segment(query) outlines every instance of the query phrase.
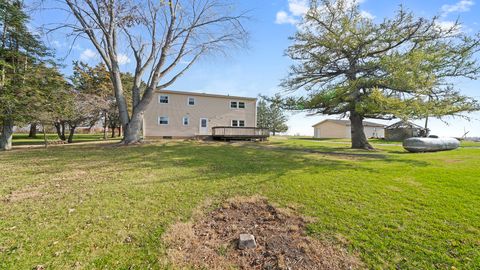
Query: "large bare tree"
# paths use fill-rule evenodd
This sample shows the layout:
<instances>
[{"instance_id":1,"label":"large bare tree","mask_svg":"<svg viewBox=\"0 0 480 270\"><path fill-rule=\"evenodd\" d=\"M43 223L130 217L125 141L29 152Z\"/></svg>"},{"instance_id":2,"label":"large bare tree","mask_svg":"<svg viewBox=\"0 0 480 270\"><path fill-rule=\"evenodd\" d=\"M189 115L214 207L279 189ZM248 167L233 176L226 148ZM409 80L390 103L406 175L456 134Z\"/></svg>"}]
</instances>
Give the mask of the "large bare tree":
<instances>
[{"instance_id":1,"label":"large bare tree","mask_svg":"<svg viewBox=\"0 0 480 270\"><path fill-rule=\"evenodd\" d=\"M73 28L73 35L80 35L88 38L109 70L112 83L119 110L119 115L124 131L124 143L128 144L137 142L141 140L141 130L144 111L154 95L156 89L163 89L170 86L190 68L201 56L212 53L224 53L225 49L244 45L247 34L241 23L245 18L244 14L236 14L233 4L228 1L215 0L81 0L67 0L59 2L66 3L68 12L72 14L75 19L75 23L63 23L60 27ZM133 88L125 89L121 78L120 57L124 57L124 51L134 57L135 65ZM124 91L132 91L133 111L129 114ZM143 94L140 89L143 80L147 86Z\"/></svg>"}]
</instances>

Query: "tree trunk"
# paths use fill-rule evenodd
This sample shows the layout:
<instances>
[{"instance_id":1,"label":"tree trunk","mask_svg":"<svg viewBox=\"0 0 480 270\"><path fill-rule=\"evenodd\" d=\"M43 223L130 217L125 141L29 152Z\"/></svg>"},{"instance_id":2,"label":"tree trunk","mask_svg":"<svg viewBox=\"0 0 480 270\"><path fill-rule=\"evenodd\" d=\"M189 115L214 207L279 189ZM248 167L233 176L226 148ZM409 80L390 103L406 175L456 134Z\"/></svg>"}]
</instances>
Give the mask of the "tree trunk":
<instances>
[{"instance_id":1,"label":"tree trunk","mask_svg":"<svg viewBox=\"0 0 480 270\"><path fill-rule=\"evenodd\" d=\"M29 136L27 137L31 138L35 138L37 135L37 123L31 123L30 125Z\"/></svg>"},{"instance_id":2,"label":"tree trunk","mask_svg":"<svg viewBox=\"0 0 480 270\"><path fill-rule=\"evenodd\" d=\"M143 112L141 113L134 113L127 126L124 130L124 134L123 143L128 144L132 144L137 143L141 141L142 137L141 131L143 122Z\"/></svg>"},{"instance_id":3,"label":"tree trunk","mask_svg":"<svg viewBox=\"0 0 480 270\"><path fill-rule=\"evenodd\" d=\"M62 121L58 122L55 122L54 125L57 132L57 134L60 140L64 141L66 140L65 133L65 123Z\"/></svg>"},{"instance_id":4,"label":"tree trunk","mask_svg":"<svg viewBox=\"0 0 480 270\"><path fill-rule=\"evenodd\" d=\"M116 127L114 126L109 127L111 128L111 138L115 138L115 133Z\"/></svg>"},{"instance_id":5,"label":"tree trunk","mask_svg":"<svg viewBox=\"0 0 480 270\"><path fill-rule=\"evenodd\" d=\"M374 149L369 143L364 132L363 121L364 117L356 112L356 111L351 110L353 111L350 111L351 131L351 141L352 145L351 147L355 149L361 149L372 150Z\"/></svg>"},{"instance_id":6,"label":"tree trunk","mask_svg":"<svg viewBox=\"0 0 480 270\"><path fill-rule=\"evenodd\" d=\"M61 138L64 142L66 139L65 132L66 128L66 124L65 121L62 121L61 124Z\"/></svg>"},{"instance_id":7,"label":"tree trunk","mask_svg":"<svg viewBox=\"0 0 480 270\"><path fill-rule=\"evenodd\" d=\"M118 130L118 136L121 137L122 137L122 127L123 126L119 125Z\"/></svg>"},{"instance_id":8,"label":"tree trunk","mask_svg":"<svg viewBox=\"0 0 480 270\"><path fill-rule=\"evenodd\" d=\"M43 135L44 143L44 147L46 148L48 147L48 143L46 133L45 124L42 123Z\"/></svg>"},{"instance_id":9,"label":"tree trunk","mask_svg":"<svg viewBox=\"0 0 480 270\"><path fill-rule=\"evenodd\" d=\"M103 134L103 139L106 140L107 138L107 130L108 132L107 127L108 127L107 122L108 113L106 111L104 114L104 119Z\"/></svg>"},{"instance_id":10,"label":"tree trunk","mask_svg":"<svg viewBox=\"0 0 480 270\"><path fill-rule=\"evenodd\" d=\"M276 135L276 131L274 129L272 132L273 137L274 136Z\"/></svg>"},{"instance_id":11,"label":"tree trunk","mask_svg":"<svg viewBox=\"0 0 480 270\"><path fill-rule=\"evenodd\" d=\"M76 126L70 126L70 130L67 142L70 143L74 142L73 141L73 138Z\"/></svg>"},{"instance_id":12,"label":"tree trunk","mask_svg":"<svg viewBox=\"0 0 480 270\"><path fill-rule=\"evenodd\" d=\"M0 138L0 151L2 151L11 150L12 148L13 126L13 121L8 119L7 119L3 121L1 133Z\"/></svg>"}]
</instances>

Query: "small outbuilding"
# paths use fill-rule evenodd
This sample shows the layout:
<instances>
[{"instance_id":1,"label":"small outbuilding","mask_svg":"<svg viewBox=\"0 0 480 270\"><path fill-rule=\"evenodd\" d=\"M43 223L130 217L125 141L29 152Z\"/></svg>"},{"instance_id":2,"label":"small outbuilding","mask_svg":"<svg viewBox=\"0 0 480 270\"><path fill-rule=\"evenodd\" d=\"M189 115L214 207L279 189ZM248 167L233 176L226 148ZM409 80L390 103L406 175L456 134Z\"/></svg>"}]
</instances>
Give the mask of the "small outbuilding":
<instances>
[{"instance_id":1,"label":"small outbuilding","mask_svg":"<svg viewBox=\"0 0 480 270\"><path fill-rule=\"evenodd\" d=\"M350 120L342 120L326 119L314 125L313 124L315 138L351 138L351 125ZM363 121L364 131L367 138L384 138L384 131L385 125L366 121Z\"/></svg>"},{"instance_id":2,"label":"small outbuilding","mask_svg":"<svg viewBox=\"0 0 480 270\"><path fill-rule=\"evenodd\" d=\"M385 128L385 139L389 141L402 141L408 138L415 137L426 137L428 134L428 129L425 128L408 121L400 121L396 123L389 126Z\"/></svg>"}]
</instances>

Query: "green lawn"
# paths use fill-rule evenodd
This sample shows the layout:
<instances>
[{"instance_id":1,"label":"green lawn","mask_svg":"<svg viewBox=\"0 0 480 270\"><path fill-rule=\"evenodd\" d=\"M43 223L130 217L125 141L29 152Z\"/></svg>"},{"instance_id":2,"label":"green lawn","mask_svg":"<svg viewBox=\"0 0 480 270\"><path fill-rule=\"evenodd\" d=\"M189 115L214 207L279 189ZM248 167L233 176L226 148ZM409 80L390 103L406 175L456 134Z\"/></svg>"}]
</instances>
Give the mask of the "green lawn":
<instances>
[{"instance_id":1,"label":"green lawn","mask_svg":"<svg viewBox=\"0 0 480 270\"><path fill-rule=\"evenodd\" d=\"M29 138L27 134L13 134L13 146L34 145L44 145L44 139L43 134L39 134L34 138ZM73 139L73 143L87 142L98 141L103 141L103 134L75 134ZM54 142L59 140L57 134L46 134L47 142ZM115 139L107 138L110 140L120 140L117 138L113 138Z\"/></svg>"},{"instance_id":2,"label":"green lawn","mask_svg":"<svg viewBox=\"0 0 480 270\"><path fill-rule=\"evenodd\" d=\"M29 269L41 264L50 269L64 269L76 267L82 269L160 269L168 267L161 236L173 222L189 220L193 210L208 199L218 202L236 195L261 195L282 206L294 205L301 214L314 218L307 231L313 236L346 247L361 258L367 268L428 269L480 269L480 148L470 147L447 152L416 154L405 153L400 146L378 144L379 151L369 152L349 149L346 141L323 141L281 137L266 143L247 143L243 144L184 142L160 142L128 147L119 147L103 144L61 146L44 149L20 149L0 154L0 269Z\"/></svg>"}]
</instances>

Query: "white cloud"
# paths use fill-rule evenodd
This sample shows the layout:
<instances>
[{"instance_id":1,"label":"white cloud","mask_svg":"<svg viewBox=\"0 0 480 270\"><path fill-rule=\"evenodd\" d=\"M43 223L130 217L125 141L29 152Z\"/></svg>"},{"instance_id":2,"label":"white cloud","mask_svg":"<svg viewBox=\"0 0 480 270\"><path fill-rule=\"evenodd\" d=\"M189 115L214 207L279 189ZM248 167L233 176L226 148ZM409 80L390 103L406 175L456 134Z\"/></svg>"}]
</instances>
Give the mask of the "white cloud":
<instances>
[{"instance_id":1,"label":"white cloud","mask_svg":"<svg viewBox=\"0 0 480 270\"><path fill-rule=\"evenodd\" d=\"M470 10L471 8L475 3L473 0L460 0L460 1L452 5L446 4L441 7L442 15L445 16L446 16L451 13L460 12L466 12Z\"/></svg>"},{"instance_id":2,"label":"white cloud","mask_svg":"<svg viewBox=\"0 0 480 270\"><path fill-rule=\"evenodd\" d=\"M373 20L374 18L375 20L375 16L369 12L364 10L360 10L362 11L360 12L361 16L367 19Z\"/></svg>"},{"instance_id":3,"label":"white cloud","mask_svg":"<svg viewBox=\"0 0 480 270\"><path fill-rule=\"evenodd\" d=\"M452 29L452 27L454 27L456 22L454 21L438 21L437 20L436 25L440 30L446 31ZM454 31L452 32L456 32L458 33L462 31L462 25L458 24L460 25L455 26L457 27L453 29Z\"/></svg>"},{"instance_id":4,"label":"white cloud","mask_svg":"<svg viewBox=\"0 0 480 270\"><path fill-rule=\"evenodd\" d=\"M278 13L277 11L275 23L278 24L292 24L294 25L299 21L296 19L291 15L284 11L279 11Z\"/></svg>"},{"instance_id":5,"label":"white cloud","mask_svg":"<svg viewBox=\"0 0 480 270\"><path fill-rule=\"evenodd\" d=\"M98 54L92 50L90 49L85 49L80 55L80 60L87 62L87 61L94 60L98 59Z\"/></svg>"},{"instance_id":6,"label":"white cloud","mask_svg":"<svg viewBox=\"0 0 480 270\"><path fill-rule=\"evenodd\" d=\"M131 63L131 59L125 54L120 53L118 56L118 63L121 65L123 65Z\"/></svg>"},{"instance_id":7,"label":"white cloud","mask_svg":"<svg viewBox=\"0 0 480 270\"><path fill-rule=\"evenodd\" d=\"M277 24L288 24L297 25L303 16L308 12L309 8L309 0L288 0L288 12L282 10L282 11L277 12L275 22ZM346 9L355 5L359 5L367 0L345 0ZM375 16L370 13L366 11L362 10L360 15L365 18L374 20Z\"/></svg>"},{"instance_id":8,"label":"white cloud","mask_svg":"<svg viewBox=\"0 0 480 270\"><path fill-rule=\"evenodd\" d=\"M66 44L57 40L53 40L51 43L54 47L58 48L62 48L66 46Z\"/></svg>"},{"instance_id":9,"label":"white cloud","mask_svg":"<svg viewBox=\"0 0 480 270\"><path fill-rule=\"evenodd\" d=\"M288 0L289 11L290 11L293 16L302 16L307 13L308 9L309 9L309 5L307 0Z\"/></svg>"}]
</instances>

